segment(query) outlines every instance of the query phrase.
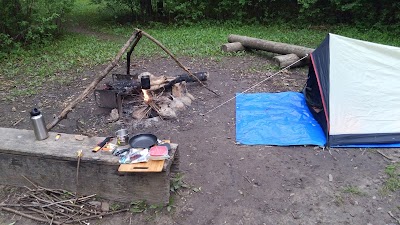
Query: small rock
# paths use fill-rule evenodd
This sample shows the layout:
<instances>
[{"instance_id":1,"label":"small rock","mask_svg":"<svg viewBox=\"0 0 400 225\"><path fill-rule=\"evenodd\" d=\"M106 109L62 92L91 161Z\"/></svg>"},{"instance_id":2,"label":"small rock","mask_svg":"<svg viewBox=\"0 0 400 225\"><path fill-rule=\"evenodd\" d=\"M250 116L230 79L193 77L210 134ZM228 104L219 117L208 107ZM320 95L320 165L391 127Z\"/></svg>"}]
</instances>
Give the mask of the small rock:
<instances>
[{"instance_id":1,"label":"small rock","mask_svg":"<svg viewBox=\"0 0 400 225\"><path fill-rule=\"evenodd\" d=\"M329 182L332 182L333 181L333 177L330 173L328 176L329 180Z\"/></svg>"},{"instance_id":2,"label":"small rock","mask_svg":"<svg viewBox=\"0 0 400 225\"><path fill-rule=\"evenodd\" d=\"M101 211L104 212L109 212L110 208L110 206L108 202L101 202Z\"/></svg>"},{"instance_id":3,"label":"small rock","mask_svg":"<svg viewBox=\"0 0 400 225\"><path fill-rule=\"evenodd\" d=\"M12 107L11 111L12 109L12 112L16 112L17 111L16 107Z\"/></svg>"},{"instance_id":4,"label":"small rock","mask_svg":"<svg viewBox=\"0 0 400 225\"><path fill-rule=\"evenodd\" d=\"M300 219L301 217L301 213L300 213L296 211L291 213L293 214L292 215L294 219Z\"/></svg>"},{"instance_id":5,"label":"small rock","mask_svg":"<svg viewBox=\"0 0 400 225\"><path fill-rule=\"evenodd\" d=\"M44 105L42 104L44 103L40 102L36 105L40 108Z\"/></svg>"},{"instance_id":6,"label":"small rock","mask_svg":"<svg viewBox=\"0 0 400 225\"><path fill-rule=\"evenodd\" d=\"M187 211L192 212L194 211L194 208L188 208Z\"/></svg>"},{"instance_id":7,"label":"small rock","mask_svg":"<svg viewBox=\"0 0 400 225\"><path fill-rule=\"evenodd\" d=\"M290 193L290 197L291 197L295 195L294 193Z\"/></svg>"},{"instance_id":8,"label":"small rock","mask_svg":"<svg viewBox=\"0 0 400 225\"><path fill-rule=\"evenodd\" d=\"M84 136L80 135L76 135L74 136L76 140L81 141L85 140L84 139Z\"/></svg>"},{"instance_id":9,"label":"small rock","mask_svg":"<svg viewBox=\"0 0 400 225\"><path fill-rule=\"evenodd\" d=\"M108 119L112 122L114 122L118 120L119 118L119 116L118 109L112 109L110 115L110 119Z\"/></svg>"},{"instance_id":10,"label":"small rock","mask_svg":"<svg viewBox=\"0 0 400 225\"><path fill-rule=\"evenodd\" d=\"M376 198L376 196L374 196L371 198L375 200Z\"/></svg>"},{"instance_id":11,"label":"small rock","mask_svg":"<svg viewBox=\"0 0 400 225\"><path fill-rule=\"evenodd\" d=\"M98 201L91 201L89 202L88 203L88 204L96 208L101 208L102 203Z\"/></svg>"}]
</instances>

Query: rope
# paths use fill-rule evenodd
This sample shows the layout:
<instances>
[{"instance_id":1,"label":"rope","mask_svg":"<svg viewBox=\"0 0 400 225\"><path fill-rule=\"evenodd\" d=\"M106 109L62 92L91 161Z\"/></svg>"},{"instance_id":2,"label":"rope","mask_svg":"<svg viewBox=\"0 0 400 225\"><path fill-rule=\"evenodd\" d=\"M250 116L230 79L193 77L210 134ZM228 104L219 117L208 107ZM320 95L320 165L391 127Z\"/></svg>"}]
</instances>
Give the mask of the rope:
<instances>
[{"instance_id":1,"label":"rope","mask_svg":"<svg viewBox=\"0 0 400 225\"><path fill-rule=\"evenodd\" d=\"M233 100L238 96L242 95L252 89L258 86L264 82L283 72L285 70L289 68L295 64L308 57L308 54L303 57L282 69L261 81L250 87L244 91L238 94L231 98L219 105L210 110L203 114L199 114L203 116L204 116L210 113L224 105Z\"/></svg>"}]
</instances>

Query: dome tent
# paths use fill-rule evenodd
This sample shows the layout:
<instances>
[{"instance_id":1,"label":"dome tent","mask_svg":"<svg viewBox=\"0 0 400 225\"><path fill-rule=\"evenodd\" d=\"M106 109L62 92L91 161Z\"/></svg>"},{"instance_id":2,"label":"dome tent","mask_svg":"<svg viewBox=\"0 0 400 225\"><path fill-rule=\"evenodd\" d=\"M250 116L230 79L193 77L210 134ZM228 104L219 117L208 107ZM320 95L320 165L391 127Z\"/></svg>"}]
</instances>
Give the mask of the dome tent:
<instances>
[{"instance_id":1,"label":"dome tent","mask_svg":"<svg viewBox=\"0 0 400 225\"><path fill-rule=\"evenodd\" d=\"M333 34L328 34L324 41L310 56L311 60L307 82L304 93L307 104L311 112L322 128L326 136L328 146L359 145L374 145L400 143L400 48L353 39Z\"/></svg>"}]
</instances>

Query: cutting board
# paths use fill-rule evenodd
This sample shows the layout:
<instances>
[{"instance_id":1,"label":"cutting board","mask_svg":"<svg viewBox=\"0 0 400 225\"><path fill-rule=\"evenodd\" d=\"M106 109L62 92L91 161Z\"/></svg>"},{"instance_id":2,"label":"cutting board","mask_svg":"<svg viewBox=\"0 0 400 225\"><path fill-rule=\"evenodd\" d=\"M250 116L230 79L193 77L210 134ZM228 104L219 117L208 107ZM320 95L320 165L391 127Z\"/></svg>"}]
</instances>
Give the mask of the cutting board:
<instances>
[{"instance_id":1,"label":"cutting board","mask_svg":"<svg viewBox=\"0 0 400 225\"><path fill-rule=\"evenodd\" d=\"M120 172L161 172L163 168L165 160L149 160L151 161L141 163L127 164L121 164L118 170Z\"/></svg>"}]
</instances>

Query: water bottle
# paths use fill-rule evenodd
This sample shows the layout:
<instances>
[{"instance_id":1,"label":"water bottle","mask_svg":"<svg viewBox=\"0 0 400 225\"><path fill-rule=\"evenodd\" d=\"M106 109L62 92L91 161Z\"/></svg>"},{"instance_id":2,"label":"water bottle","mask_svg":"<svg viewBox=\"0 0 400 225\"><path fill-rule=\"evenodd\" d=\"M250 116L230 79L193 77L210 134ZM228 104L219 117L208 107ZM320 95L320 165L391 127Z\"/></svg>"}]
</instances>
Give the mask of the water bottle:
<instances>
[{"instance_id":1,"label":"water bottle","mask_svg":"<svg viewBox=\"0 0 400 225\"><path fill-rule=\"evenodd\" d=\"M47 138L48 138L48 132L45 123L44 118L40 111L36 108L35 108L30 112L31 118L31 120L36 138L38 140L43 140Z\"/></svg>"}]
</instances>

